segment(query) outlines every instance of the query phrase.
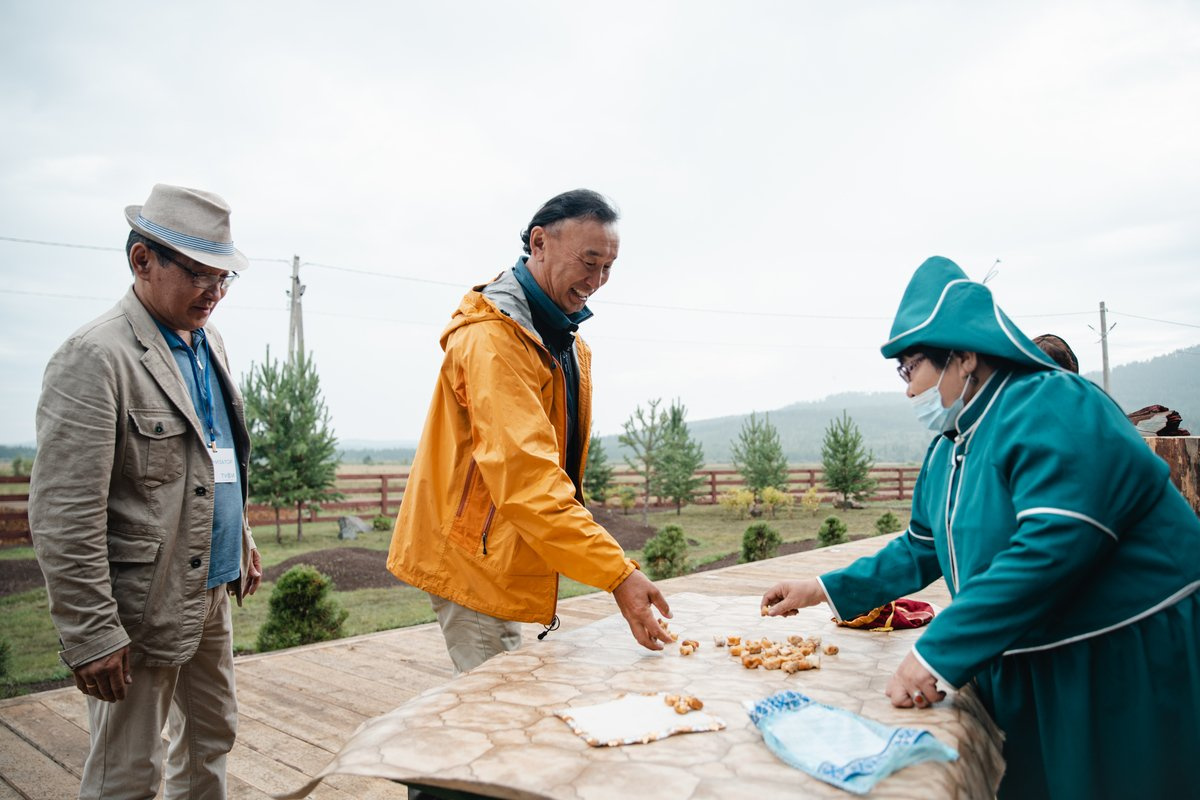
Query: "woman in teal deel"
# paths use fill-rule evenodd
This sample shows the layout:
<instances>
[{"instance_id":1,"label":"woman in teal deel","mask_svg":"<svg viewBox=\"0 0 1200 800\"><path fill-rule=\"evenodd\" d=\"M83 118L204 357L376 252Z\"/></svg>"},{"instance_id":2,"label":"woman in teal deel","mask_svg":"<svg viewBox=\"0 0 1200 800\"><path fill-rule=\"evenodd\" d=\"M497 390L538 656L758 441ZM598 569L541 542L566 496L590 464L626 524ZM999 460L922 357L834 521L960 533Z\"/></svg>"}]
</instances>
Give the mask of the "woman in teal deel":
<instances>
[{"instance_id":1,"label":"woman in teal deel","mask_svg":"<svg viewBox=\"0 0 1200 800\"><path fill-rule=\"evenodd\" d=\"M1150 450L1116 404L1093 383L1060 368L1031 342L995 304L991 292L946 258L934 257L918 268L905 292L882 355L897 359L917 416L935 432L914 491L911 526L877 554L815 579L780 582L762 597L774 617L826 600L839 618L849 619L944 577L954 601L932 621L890 680L886 693L896 707L924 707L945 696L938 686L962 687L971 681L1004 734L1006 769L999 795L1012 798L1200 798L1200 520L1170 482L1168 465Z\"/></svg>"}]
</instances>

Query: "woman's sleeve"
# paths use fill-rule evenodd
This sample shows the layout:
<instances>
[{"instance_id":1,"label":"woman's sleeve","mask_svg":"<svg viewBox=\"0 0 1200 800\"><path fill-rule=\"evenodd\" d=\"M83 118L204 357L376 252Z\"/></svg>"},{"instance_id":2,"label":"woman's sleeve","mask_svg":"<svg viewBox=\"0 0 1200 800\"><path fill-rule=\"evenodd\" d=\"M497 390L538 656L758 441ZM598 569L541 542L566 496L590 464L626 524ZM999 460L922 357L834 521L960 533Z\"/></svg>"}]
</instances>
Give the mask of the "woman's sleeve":
<instances>
[{"instance_id":1,"label":"woman's sleeve","mask_svg":"<svg viewBox=\"0 0 1200 800\"><path fill-rule=\"evenodd\" d=\"M844 569L827 573L819 577L835 615L840 619L851 619L902 596L922 589L942 575L925 506L924 486L936 451L946 440L940 436L930 445L914 489L910 522L906 531L873 556L859 559Z\"/></svg>"}]
</instances>

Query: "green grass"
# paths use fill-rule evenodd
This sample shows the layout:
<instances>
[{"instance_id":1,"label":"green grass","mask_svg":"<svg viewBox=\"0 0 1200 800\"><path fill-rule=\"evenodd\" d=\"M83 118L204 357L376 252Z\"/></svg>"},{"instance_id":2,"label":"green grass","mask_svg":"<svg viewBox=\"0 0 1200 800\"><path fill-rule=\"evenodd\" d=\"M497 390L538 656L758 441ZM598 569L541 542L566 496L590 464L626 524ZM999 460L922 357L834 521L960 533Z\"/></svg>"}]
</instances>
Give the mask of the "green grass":
<instances>
[{"instance_id":1,"label":"green grass","mask_svg":"<svg viewBox=\"0 0 1200 800\"><path fill-rule=\"evenodd\" d=\"M12 644L12 663L10 680L18 694L24 685L70 676L57 657L59 642L49 616L46 590L39 588L0 599L0 613L5 621L3 635ZM409 587L332 592L332 597L350 613L344 626L345 635L351 636L429 622L435 618L425 593ZM653 511L648 520L655 528L679 523L688 539L699 543L689 548L688 559L696 565L712 562L732 553L740 553L742 534L756 519L732 519L722 508L707 506L686 506L678 517L673 510ZM283 526L283 543L276 543L273 524L256 526L254 532L265 569L293 557L317 550L352 546L386 551L390 541L391 531L361 533L356 540L338 540L336 523L305 524L301 542L295 541L295 526ZM832 511L827 505L813 515L797 510L790 518L764 519L778 531L785 542L814 538L825 516L836 514L847 524L850 534L875 534L874 523L885 510L892 510L906 526L908 519L907 503L875 503L862 510ZM266 620L273 583L264 583L257 594L233 610L235 652L255 652L258 629ZM594 588L563 577L560 582L561 599L596 592ZM0 548L0 559L34 558L31 546ZM640 558L640 551L630 551L629 556Z\"/></svg>"},{"instance_id":2,"label":"green grass","mask_svg":"<svg viewBox=\"0 0 1200 800\"><path fill-rule=\"evenodd\" d=\"M364 589L344 592L334 591L330 595L341 607L350 612L342 629L345 636L352 636L431 622L435 619L428 596L422 591L409 587ZM269 599L275 583L264 583L254 597L250 598L239 608L235 606L233 611L234 649L237 654L257 652L257 638L259 629L266 621L269 610Z\"/></svg>"},{"instance_id":3,"label":"green grass","mask_svg":"<svg viewBox=\"0 0 1200 800\"><path fill-rule=\"evenodd\" d=\"M11 643L11 662L8 680L18 688L23 684L68 677L70 673L56 656L60 648L58 637L49 617L47 593L43 587L24 592L0 598L0 615L4 620L3 636ZM0 685L0 697L5 695L4 687Z\"/></svg>"},{"instance_id":4,"label":"green grass","mask_svg":"<svg viewBox=\"0 0 1200 800\"><path fill-rule=\"evenodd\" d=\"M796 509L790 516L784 515L774 519L765 516L756 520L749 517L737 519L720 507L708 506L685 506L678 516L674 510L652 511L648 517L648 524L658 529L672 523L682 527L688 540L698 543L689 547L688 558L693 564L702 565L716 561L732 553L740 554L743 534L751 524L761 521L776 529L785 543L816 538L818 529L826 516L835 515L847 524L849 535L876 535L875 522L885 512L890 510L900 519L901 529L908 523L909 506L906 501L870 503L865 509L835 510L826 505L813 514ZM641 551L631 551L631 558L641 558Z\"/></svg>"},{"instance_id":5,"label":"green grass","mask_svg":"<svg viewBox=\"0 0 1200 800\"><path fill-rule=\"evenodd\" d=\"M30 545L16 545L0 548L0 560L26 560L35 558L34 548Z\"/></svg>"},{"instance_id":6,"label":"green grass","mask_svg":"<svg viewBox=\"0 0 1200 800\"><path fill-rule=\"evenodd\" d=\"M295 556L318 550L346 547L355 547L386 551L390 545L391 531L369 531L359 534L355 540L341 540L337 538L338 528L337 522L306 523L303 528L302 539L296 542L295 523L282 527L282 543L276 543L274 525L255 525L253 531L255 542L259 549L263 567L268 568Z\"/></svg>"}]
</instances>

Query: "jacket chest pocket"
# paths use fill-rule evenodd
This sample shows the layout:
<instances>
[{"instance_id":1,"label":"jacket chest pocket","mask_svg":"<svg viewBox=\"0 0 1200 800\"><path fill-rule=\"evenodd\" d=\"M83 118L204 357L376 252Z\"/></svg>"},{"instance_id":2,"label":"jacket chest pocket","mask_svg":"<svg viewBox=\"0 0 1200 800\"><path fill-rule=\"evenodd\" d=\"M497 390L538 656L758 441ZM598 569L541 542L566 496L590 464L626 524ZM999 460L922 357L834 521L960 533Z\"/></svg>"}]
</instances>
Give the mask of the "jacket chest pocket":
<instances>
[{"instance_id":1,"label":"jacket chest pocket","mask_svg":"<svg viewBox=\"0 0 1200 800\"><path fill-rule=\"evenodd\" d=\"M152 488L175 480L183 475L186 463L187 433L189 429L187 421L172 410L164 409L131 409L129 413L130 421L130 431L127 441L123 467L123 475Z\"/></svg>"},{"instance_id":2,"label":"jacket chest pocket","mask_svg":"<svg viewBox=\"0 0 1200 800\"><path fill-rule=\"evenodd\" d=\"M495 508L488 490L473 460L468 469L463 489L454 519L449 530L449 538L459 548L469 553L487 556L487 538L495 516Z\"/></svg>"},{"instance_id":3,"label":"jacket chest pocket","mask_svg":"<svg viewBox=\"0 0 1200 800\"><path fill-rule=\"evenodd\" d=\"M143 619L154 578L162 542L156 538L110 529L108 535L108 552L112 595L117 603L119 617L123 625L136 625Z\"/></svg>"}]
</instances>

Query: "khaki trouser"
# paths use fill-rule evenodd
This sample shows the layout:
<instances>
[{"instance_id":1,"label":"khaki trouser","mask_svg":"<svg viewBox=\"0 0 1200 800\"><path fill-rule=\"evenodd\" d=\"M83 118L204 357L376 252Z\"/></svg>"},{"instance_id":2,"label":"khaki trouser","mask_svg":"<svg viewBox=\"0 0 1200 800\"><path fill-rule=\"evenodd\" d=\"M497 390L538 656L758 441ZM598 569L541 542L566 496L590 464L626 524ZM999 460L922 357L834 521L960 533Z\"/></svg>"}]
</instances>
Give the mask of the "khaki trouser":
<instances>
[{"instance_id":1,"label":"khaki trouser","mask_svg":"<svg viewBox=\"0 0 1200 800\"><path fill-rule=\"evenodd\" d=\"M226 755L233 746L238 722L234 680L230 602L224 586L209 590L203 637L195 654L187 664L176 667L144 667L134 655L132 670L133 681L123 701L111 703L88 696L91 749L85 764L79 798L155 798L162 778L163 743L162 732L165 724L170 723L164 798L214 799L226 797Z\"/></svg>"},{"instance_id":2,"label":"khaki trouser","mask_svg":"<svg viewBox=\"0 0 1200 800\"><path fill-rule=\"evenodd\" d=\"M521 647L521 623L504 620L481 613L435 595L429 595L445 639L448 652L454 665L456 675L468 671L501 652L511 651Z\"/></svg>"}]
</instances>

